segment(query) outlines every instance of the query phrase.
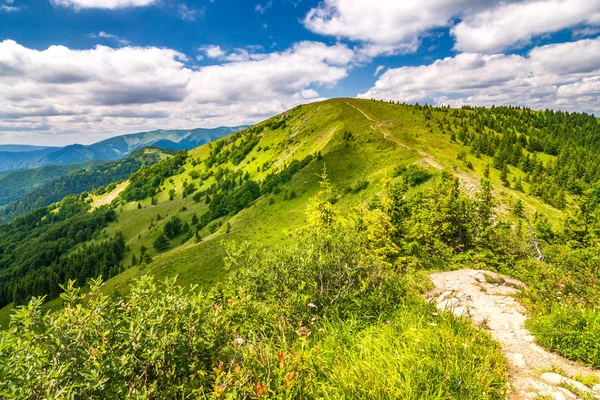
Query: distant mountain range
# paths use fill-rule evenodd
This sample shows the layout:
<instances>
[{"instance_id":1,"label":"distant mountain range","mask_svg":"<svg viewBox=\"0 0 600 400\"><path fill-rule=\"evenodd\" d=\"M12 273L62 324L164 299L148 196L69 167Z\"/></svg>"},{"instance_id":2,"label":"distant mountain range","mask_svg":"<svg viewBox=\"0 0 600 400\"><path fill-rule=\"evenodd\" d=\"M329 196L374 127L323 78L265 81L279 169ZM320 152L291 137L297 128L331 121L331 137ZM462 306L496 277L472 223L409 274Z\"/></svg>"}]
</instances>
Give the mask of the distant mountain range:
<instances>
[{"instance_id":1,"label":"distant mountain range","mask_svg":"<svg viewBox=\"0 0 600 400\"><path fill-rule=\"evenodd\" d=\"M160 147L175 150L191 149L206 143L246 128L244 125L239 127L222 127L211 129L174 130L160 130L130 134L111 138L89 145L74 144L63 147L49 147L14 145L0 145L0 173L35 168L47 165L62 165L80 163L95 159L116 160L123 158L135 150L149 146Z\"/></svg>"},{"instance_id":2,"label":"distant mountain range","mask_svg":"<svg viewBox=\"0 0 600 400\"><path fill-rule=\"evenodd\" d=\"M58 149L56 147L48 146L43 146L21 145L4 145L0 144L0 152L29 152L42 150L50 148Z\"/></svg>"}]
</instances>

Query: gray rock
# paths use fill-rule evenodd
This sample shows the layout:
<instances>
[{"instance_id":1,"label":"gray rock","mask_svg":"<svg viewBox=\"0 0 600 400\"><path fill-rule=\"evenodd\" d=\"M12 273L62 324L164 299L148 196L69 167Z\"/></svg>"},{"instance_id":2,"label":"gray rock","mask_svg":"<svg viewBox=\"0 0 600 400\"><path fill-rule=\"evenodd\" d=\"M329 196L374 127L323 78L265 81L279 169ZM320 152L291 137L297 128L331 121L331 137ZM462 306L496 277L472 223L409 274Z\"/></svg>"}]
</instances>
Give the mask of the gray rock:
<instances>
[{"instance_id":1,"label":"gray rock","mask_svg":"<svg viewBox=\"0 0 600 400\"><path fill-rule=\"evenodd\" d=\"M600 393L600 384L598 384L592 387L592 391L597 392L595 393Z\"/></svg>"},{"instance_id":2,"label":"gray rock","mask_svg":"<svg viewBox=\"0 0 600 400\"><path fill-rule=\"evenodd\" d=\"M543 373L540 378L544 381L551 384L555 385L559 385L563 381L564 377L556 373L552 373L548 372L547 373Z\"/></svg>"}]
</instances>

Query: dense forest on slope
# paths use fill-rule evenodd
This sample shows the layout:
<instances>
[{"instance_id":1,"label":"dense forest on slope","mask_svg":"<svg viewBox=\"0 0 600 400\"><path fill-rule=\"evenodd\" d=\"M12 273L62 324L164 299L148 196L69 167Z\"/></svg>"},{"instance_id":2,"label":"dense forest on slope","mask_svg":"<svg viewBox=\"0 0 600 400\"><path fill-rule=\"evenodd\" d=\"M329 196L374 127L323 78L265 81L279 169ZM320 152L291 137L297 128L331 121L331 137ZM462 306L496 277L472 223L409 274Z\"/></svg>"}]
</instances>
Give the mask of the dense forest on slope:
<instances>
[{"instance_id":1,"label":"dense forest on slope","mask_svg":"<svg viewBox=\"0 0 600 400\"><path fill-rule=\"evenodd\" d=\"M60 391L83 397L125 397L143 393L150 397L215 397L337 398L344 397L419 398L425 393L446 398L505 398L507 369L504 360L487 334L422 302L421 293L428 288L426 275L431 271L464 268L488 269L520 278L529 286L519 296L530 313L529 325L541 344L582 363L600 366L598 293L600 236L600 192L596 166L598 121L590 115L514 108L454 109L350 99L338 99L299 107L236 134L139 169L119 191L66 198L65 209L75 208L67 218L62 208L37 211L2 228L13 243L2 247L5 302L25 302L28 296L46 291L52 298L63 285L65 310L45 316L43 302L37 299L16 313L10 331L0 336L9 350L0 354L1 389L22 398ZM48 237L47 232L61 237L66 249L48 264L45 257L58 254L56 250L35 255L43 264L16 256L15 248ZM106 216L80 241L63 228L79 218L90 223L101 214ZM99 274L107 282L101 287L94 281L88 307L78 306L83 299L74 287ZM82 338L78 347L69 353L62 350L72 338ZM53 281L35 283L40 277L25 269L43 271ZM104 198L111 199L109 206L91 209ZM28 236L17 227L19 222L33 231ZM31 370L30 357L43 360ZM107 251L114 255L102 260L100 255ZM565 154L580 154L574 161ZM26 369L29 383L23 384Z\"/></svg>"},{"instance_id":2,"label":"dense forest on slope","mask_svg":"<svg viewBox=\"0 0 600 400\"><path fill-rule=\"evenodd\" d=\"M51 165L29 170L18 171L2 174L0 176L0 207L17 200L24 195L49 182L53 181L74 171L82 170L90 168L106 163L106 160L93 160L88 162L80 164L60 165Z\"/></svg>"},{"instance_id":3,"label":"dense forest on slope","mask_svg":"<svg viewBox=\"0 0 600 400\"><path fill-rule=\"evenodd\" d=\"M99 165L76 171L51 181L28 193L17 200L0 209L0 223L6 223L19 216L61 200L66 196L96 189L114 182L126 179L133 173L143 166L153 164L159 161L167 154L175 154L173 150L154 148L145 148L133 152L125 159L108 163L104 162ZM26 173L27 171L12 173L15 174ZM0 181L0 185L4 185L4 181Z\"/></svg>"}]
</instances>

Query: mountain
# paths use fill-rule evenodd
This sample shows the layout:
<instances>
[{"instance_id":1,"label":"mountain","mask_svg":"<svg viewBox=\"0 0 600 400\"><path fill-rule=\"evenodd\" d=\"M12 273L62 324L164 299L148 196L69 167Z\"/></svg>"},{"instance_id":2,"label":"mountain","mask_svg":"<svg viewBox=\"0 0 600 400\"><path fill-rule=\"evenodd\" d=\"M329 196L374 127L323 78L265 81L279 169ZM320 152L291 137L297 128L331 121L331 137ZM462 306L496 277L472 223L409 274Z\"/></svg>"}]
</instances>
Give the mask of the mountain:
<instances>
[{"instance_id":1,"label":"mountain","mask_svg":"<svg viewBox=\"0 0 600 400\"><path fill-rule=\"evenodd\" d=\"M17 200L24 195L36 189L45 184L61 177L75 171L90 168L108 162L107 160L97 159L99 160L91 160L84 163L63 165L50 165L33 169L22 170L0 174L0 207Z\"/></svg>"},{"instance_id":2,"label":"mountain","mask_svg":"<svg viewBox=\"0 0 600 400\"><path fill-rule=\"evenodd\" d=\"M51 146L42 146L20 145L1 145L0 143L0 152L11 152L15 153L22 152L27 152L43 150L45 149L52 148Z\"/></svg>"},{"instance_id":3,"label":"mountain","mask_svg":"<svg viewBox=\"0 0 600 400\"><path fill-rule=\"evenodd\" d=\"M110 162L103 160L93 160L80 164L72 164L63 168L73 166L73 172L65 174L38 186L38 187L0 209L0 223L6 223L21 215L25 214L38 208L47 206L62 199L66 196L96 189L96 192L104 190L104 186L127 178L141 167L154 164L167 156L176 153L173 150L149 147L133 151L124 159ZM48 166L38 169L12 172L4 175L0 175L0 185L7 186L19 178L29 182L40 173L45 173L48 169L53 173L62 166Z\"/></svg>"},{"instance_id":4,"label":"mountain","mask_svg":"<svg viewBox=\"0 0 600 400\"><path fill-rule=\"evenodd\" d=\"M484 316L474 324L448 311L469 300L459 290L434 294L440 310L423 298L432 296L431 272L462 270L457 276L477 276L469 281L469 297L513 293L516 277L527 285L511 303L528 312L526 337L572 360L600 367L598 291L600 242L600 123L593 115L513 107L455 109L355 99L334 99L297 107L239 132L138 169L124 182L66 198L0 226L0 302L4 324L12 308L44 294L16 314L3 342L8 350L0 354L0 365L8 365L0 391L13 391L23 398L69 390L81 397L126 397L131 393L143 393L149 397L262 398L506 398L515 354L506 354L485 328L497 315ZM588 389L597 381L579 376ZM89 296L75 288L87 285ZM26 375L29 385L3 383L22 382ZM55 359L68 360L69 369Z\"/></svg>"},{"instance_id":5,"label":"mountain","mask_svg":"<svg viewBox=\"0 0 600 400\"><path fill-rule=\"evenodd\" d=\"M144 147L153 146L176 150L190 149L240 130L245 127L221 127L212 129L172 130L161 130L124 135L111 138L87 146L76 144L58 148L33 148L28 151L27 147L11 145L0 146L0 173L19 170L36 168L47 165L64 165L84 162L96 159L116 160L124 157L133 151ZM18 152L13 151L20 148Z\"/></svg>"}]
</instances>

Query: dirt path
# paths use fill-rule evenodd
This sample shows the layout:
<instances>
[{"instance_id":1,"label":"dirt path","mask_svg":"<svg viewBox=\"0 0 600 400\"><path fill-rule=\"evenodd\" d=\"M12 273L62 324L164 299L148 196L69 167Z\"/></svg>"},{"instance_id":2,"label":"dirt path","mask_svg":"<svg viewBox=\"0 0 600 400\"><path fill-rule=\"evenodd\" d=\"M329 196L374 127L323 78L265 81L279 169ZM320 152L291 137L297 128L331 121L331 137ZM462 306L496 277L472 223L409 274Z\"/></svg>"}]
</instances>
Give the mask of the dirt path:
<instances>
[{"instance_id":1,"label":"dirt path","mask_svg":"<svg viewBox=\"0 0 600 400\"><path fill-rule=\"evenodd\" d=\"M412 148L408 146L392 136L384 127L384 126L387 121L378 121L374 119L365 112L356 106L346 101L345 103L359 112L368 120L376 124L376 126L371 125L383 134L384 139L392 142L408 150L412 150L418 152L423 158L421 162L435 169L442 170L443 166L439 164L435 158L429 154L423 151Z\"/></svg>"},{"instance_id":2,"label":"dirt path","mask_svg":"<svg viewBox=\"0 0 600 400\"><path fill-rule=\"evenodd\" d=\"M432 274L431 278L436 288L427 295L440 310L449 310L455 314L469 317L477 326L487 330L501 345L510 367L510 382L511 388L509 399L553 399L557 400L574 399L600 399L600 385L594 386L594 391L579 382L569 379L579 374L600 376L600 372L576 364L544 349L534 343L534 338L525 325L526 317L524 308L515 300L516 287L524 285L519 281L487 271L465 269L461 270ZM546 372L553 367L560 367L564 376Z\"/></svg>"}]
</instances>

